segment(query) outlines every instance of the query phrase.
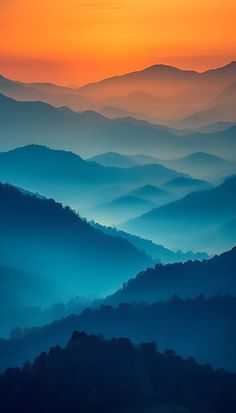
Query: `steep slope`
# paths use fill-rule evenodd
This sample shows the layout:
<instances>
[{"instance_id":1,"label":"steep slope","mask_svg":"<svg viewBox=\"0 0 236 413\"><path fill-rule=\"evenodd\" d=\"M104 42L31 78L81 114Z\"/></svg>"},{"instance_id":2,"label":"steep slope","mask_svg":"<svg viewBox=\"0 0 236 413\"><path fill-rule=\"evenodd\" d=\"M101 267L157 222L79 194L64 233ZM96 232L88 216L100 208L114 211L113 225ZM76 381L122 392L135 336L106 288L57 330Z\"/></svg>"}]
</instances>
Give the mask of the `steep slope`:
<instances>
[{"instance_id":1,"label":"steep slope","mask_svg":"<svg viewBox=\"0 0 236 413\"><path fill-rule=\"evenodd\" d=\"M157 240L161 243L171 248L179 248L184 249L188 248L195 249L200 247L208 252L220 251L211 245L211 241L207 238L213 229L235 217L236 213L236 176L228 179L222 184L215 188L208 190L195 192L188 195L182 199L156 209L123 225L122 229L148 238L153 240Z\"/></svg>"},{"instance_id":2,"label":"steep slope","mask_svg":"<svg viewBox=\"0 0 236 413\"><path fill-rule=\"evenodd\" d=\"M102 232L93 228L67 207L64 208L53 200L43 199L24 194L15 188L0 184L0 223L1 227L0 242L0 262L5 265L10 265L34 274L37 279L47 281L47 295L41 295L41 305L47 305L54 301L62 301L80 295L101 295L113 290L136 271L150 264L151 260L145 253L138 250L127 241L119 238L110 237Z\"/></svg>"},{"instance_id":3,"label":"steep slope","mask_svg":"<svg viewBox=\"0 0 236 413\"><path fill-rule=\"evenodd\" d=\"M90 221L91 225L96 228L111 236L123 238L127 240L137 248L144 251L153 258L155 262L169 263L180 262L185 262L189 260L201 260L209 258L207 254L202 252L194 253L191 251L183 252L179 250L175 252L161 245L156 244L151 241L117 229L112 227L105 226L94 222L95 221Z\"/></svg>"},{"instance_id":4,"label":"steep slope","mask_svg":"<svg viewBox=\"0 0 236 413\"><path fill-rule=\"evenodd\" d=\"M113 303L140 301L153 302L156 300L165 300L175 294L184 298L195 297L201 294L208 296L220 294L236 294L236 246L232 250L204 261L189 261L185 263L179 263L166 265L158 264L152 269L147 269L136 276L136 278L130 280L116 293L110 297L109 302Z\"/></svg>"}]
</instances>

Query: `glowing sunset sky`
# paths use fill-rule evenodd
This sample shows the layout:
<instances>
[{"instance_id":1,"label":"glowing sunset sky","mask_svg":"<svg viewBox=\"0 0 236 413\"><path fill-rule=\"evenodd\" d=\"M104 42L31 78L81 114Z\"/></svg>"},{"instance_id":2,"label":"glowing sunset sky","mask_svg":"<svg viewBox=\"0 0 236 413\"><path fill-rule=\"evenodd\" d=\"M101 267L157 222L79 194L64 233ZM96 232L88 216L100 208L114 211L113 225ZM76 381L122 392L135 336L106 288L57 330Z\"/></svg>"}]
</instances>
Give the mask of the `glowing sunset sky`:
<instances>
[{"instance_id":1,"label":"glowing sunset sky","mask_svg":"<svg viewBox=\"0 0 236 413\"><path fill-rule=\"evenodd\" d=\"M112 75L130 71L161 62L187 68L202 70L224 64L236 59L235 47L236 43L235 21L236 17L236 0L100 0L0 0L0 72L9 77L26 81L38 80L77 85Z\"/></svg>"}]
</instances>

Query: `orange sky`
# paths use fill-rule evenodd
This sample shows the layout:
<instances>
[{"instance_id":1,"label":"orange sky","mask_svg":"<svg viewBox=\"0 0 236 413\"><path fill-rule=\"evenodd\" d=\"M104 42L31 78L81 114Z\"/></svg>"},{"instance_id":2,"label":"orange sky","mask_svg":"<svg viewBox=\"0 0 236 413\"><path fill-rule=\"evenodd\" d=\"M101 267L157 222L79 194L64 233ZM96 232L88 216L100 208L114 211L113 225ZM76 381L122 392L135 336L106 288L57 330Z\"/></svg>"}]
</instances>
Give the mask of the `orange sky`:
<instances>
[{"instance_id":1,"label":"orange sky","mask_svg":"<svg viewBox=\"0 0 236 413\"><path fill-rule=\"evenodd\" d=\"M235 27L236 15L236 0L87 0L0 0L0 72L9 77L26 81L39 80L71 85L78 85L112 75L134 70L160 62L200 70L225 64L232 60L236 60L236 31Z\"/></svg>"}]
</instances>

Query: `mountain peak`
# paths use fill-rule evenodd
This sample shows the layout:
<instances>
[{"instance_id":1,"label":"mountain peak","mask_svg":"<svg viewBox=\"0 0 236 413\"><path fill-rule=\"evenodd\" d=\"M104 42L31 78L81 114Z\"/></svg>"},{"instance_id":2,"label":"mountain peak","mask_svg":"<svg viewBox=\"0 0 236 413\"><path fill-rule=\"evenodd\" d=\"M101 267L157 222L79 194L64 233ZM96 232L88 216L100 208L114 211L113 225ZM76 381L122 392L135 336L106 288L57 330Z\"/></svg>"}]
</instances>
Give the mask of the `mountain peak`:
<instances>
[{"instance_id":1,"label":"mountain peak","mask_svg":"<svg viewBox=\"0 0 236 413\"><path fill-rule=\"evenodd\" d=\"M56 160L63 162L67 161L71 162L76 161L74 162L86 163L79 155L74 153L70 151L66 151L61 149L53 149L47 146L42 145L38 144L31 144L23 146L17 147L6 152L2 152L2 154L8 154L11 156L19 156L23 159L31 159L32 156L39 161L39 159L46 162L46 160L52 162Z\"/></svg>"},{"instance_id":2,"label":"mountain peak","mask_svg":"<svg viewBox=\"0 0 236 413\"><path fill-rule=\"evenodd\" d=\"M231 67L236 68L236 60L234 60L230 62L224 66L222 67L226 68L229 67L227 68Z\"/></svg>"},{"instance_id":3,"label":"mountain peak","mask_svg":"<svg viewBox=\"0 0 236 413\"><path fill-rule=\"evenodd\" d=\"M184 157L186 159L193 159L191 158L196 159L219 159L221 158L217 156L209 153L203 152L196 152L192 153Z\"/></svg>"},{"instance_id":4,"label":"mountain peak","mask_svg":"<svg viewBox=\"0 0 236 413\"><path fill-rule=\"evenodd\" d=\"M151 70L155 71L158 70L162 71L166 70L173 71L180 71L182 70L174 66L165 64L154 64L150 66L143 70L148 70L152 71Z\"/></svg>"}]
</instances>

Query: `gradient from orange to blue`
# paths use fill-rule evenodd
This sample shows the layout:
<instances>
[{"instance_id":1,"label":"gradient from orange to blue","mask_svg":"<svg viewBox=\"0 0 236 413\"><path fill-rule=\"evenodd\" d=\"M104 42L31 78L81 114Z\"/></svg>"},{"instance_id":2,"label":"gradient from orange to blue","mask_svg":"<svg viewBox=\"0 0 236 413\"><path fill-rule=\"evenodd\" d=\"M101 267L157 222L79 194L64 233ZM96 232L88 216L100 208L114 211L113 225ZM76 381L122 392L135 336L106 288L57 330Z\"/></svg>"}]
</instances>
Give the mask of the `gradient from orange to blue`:
<instances>
[{"instance_id":1,"label":"gradient from orange to blue","mask_svg":"<svg viewBox=\"0 0 236 413\"><path fill-rule=\"evenodd\" d=\"M236 58L236 31L235 27L236 11L236 0L90 0L0 0L0 73L12 78L28 81L48 81L62 84L79 85L113 75L142 68L149 65L161 62L191 69L202 70L224 64Z\"/></svg>"}]
</instances>

